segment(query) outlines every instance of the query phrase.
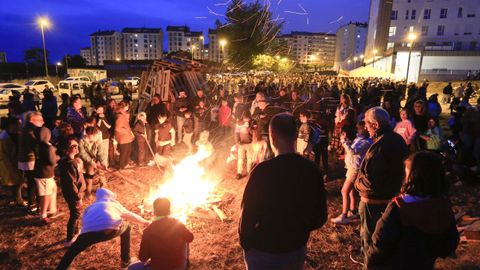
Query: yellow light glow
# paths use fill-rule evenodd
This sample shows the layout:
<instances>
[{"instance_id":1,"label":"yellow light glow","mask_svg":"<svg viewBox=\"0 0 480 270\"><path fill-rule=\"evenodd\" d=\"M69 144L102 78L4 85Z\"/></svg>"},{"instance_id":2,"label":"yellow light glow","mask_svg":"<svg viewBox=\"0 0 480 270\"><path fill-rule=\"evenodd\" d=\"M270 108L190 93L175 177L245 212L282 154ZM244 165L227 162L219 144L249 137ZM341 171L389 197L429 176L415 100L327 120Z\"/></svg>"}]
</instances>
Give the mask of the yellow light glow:
<instances>
[{"instance_id":1,"label":"yellow light glow","mask_svg":"<svg viewBox=\"0 0 480 270\"><path fill-rule=\"evenodd\" d=\"M57 64L56 62L57 66L61 66L62 65L61 62L57 62Z\"/></svg>"},{"instance_id":2,"label":"yellow light glow","mask_svg":"<svg viewBox=\"0 0 480 270\"><path fill-rule=\"evenodd\" d=\"M227 43L227 41L225 39L221 39L219 42L219 43L223 48Z\"/></svg>"},{"instance_id":3,"label":"yellow light glow","mask_svg":"<svg viewBox=\"0 0 480 270\"><path fill-rule=\"evenodd\" d=\"M120 58L116 58L116 61L120 61Z\"/></svg>"},{"instance_id":4,"label":"yellow light glow","mask_svg":"<svg viewBox=\"0 0 480 270\"><path fill-rule=\"evenodd\" d=\"M414 33L409 33L408 38L408 40L412 42L413 41L417 38L417 35Z\"/></svg>"},{"instance_id":5,"label":"yellow light glow","mask_svg":"<svg viewBox=\"0 0 480 270\"><path fill-rule=\"evenodd\" d=\"M354 61L357 61L359 59L356 57L354 57Z\"/></svg>"},{"instance_id":6,"label":"yellow light glow","mask_svg":"<svg viewBox=\"0 0 480 270\"><path fill-rule=\"evenodd\" d=\"M37 20L37 22L41 27L48 28L51 26L51 23L47 17L39 17Z\"/></svg>"},{"instance_id":7,"label":"yellow light glow","mask_svg":"<svg viewBox=\"0 0 480 270\"><path fill-rule=\"evenodd\" d=\"M378 50L376 49L375 50L374 48L373 53L375 56L378 52Z\"/></svg>"},{"instance_id":8,"label":"yellow light glow","mask_svg":"<svg viewBox=\"0 0 480 270\"><path fill-rule=\"evenodd\" d=\"M360 55L360 59L364 59L364 55L362 55L364 54Z\"/></svg>"},{"instance_id":9,"label":"yellow light glow","mask_svg":"<svg viewBox=\"0 0 480 270\"><path fill-rule=\"evenodd\" d=\"M347 63L350 64L351 62L351 60L348 60Z\"/></svg>"},{"instance_id":10,"label":"yellow light glow","mask_svg":"<svg viewBox=\"0 0 480 270\"><path fill-rule=\"evenodd\" d=\"M202 41L204 38L203 34L202 36L199 37Z\"/></svg>"},{"instance_id":11,"label":"yellow light glow","mask_svg":"<svg viewBox=\"0 0 480 270\"><path fill-rule=\"evenodd\" d=\"M212 155L213 150L211 147L200 145L198 150L195 154L188 156L174 166L171 175L166 176L166 181L149 195L145 202L152 206L154 200L158 198L168 198L171 203L171 216L186 224L188 218L196 209L203 208L207 208L217 184L207 173L200 163Z\"/></svg>"}]
</instances>

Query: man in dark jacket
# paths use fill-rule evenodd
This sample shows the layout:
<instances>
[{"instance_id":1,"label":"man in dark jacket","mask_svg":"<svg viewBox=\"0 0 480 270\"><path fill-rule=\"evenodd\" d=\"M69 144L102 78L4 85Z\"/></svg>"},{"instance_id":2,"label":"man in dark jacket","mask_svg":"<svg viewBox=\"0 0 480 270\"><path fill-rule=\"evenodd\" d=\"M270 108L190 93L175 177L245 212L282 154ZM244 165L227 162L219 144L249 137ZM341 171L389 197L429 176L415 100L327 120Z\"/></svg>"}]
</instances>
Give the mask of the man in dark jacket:
<instances>
[{"instance_id":1,"label":"man in dark jacket","mask_svg":"<svg viewBox=\"0 0 480 270\"><path fill-rule=\"evenodd\" d=\"M306 244L309 238L310 232L321 227L325 223L327 216L327 210L324 186L320 169L312 162L295 153L295 144L297 135L295 118L290 114L282 113L273 117L270 124L270 142L276 157L259 164L253 169L243 195L242 212L239 228L240 244L244 250L247 269L303 269L306 252Z\"/></svg>"},{"instance_id":2,"label":"man in dark jacket","mask_svg":"<svg viewBox=\"0 0 480 270\"><path fill-rule=\"evenodd\" d=\"M44 93L44 97L42 101L42 103L41 112L45 120L45 126L49 128L51 131L54 127L54 124L58 111L57 101L56 98L51 90L45 90Z\"/></svg>"},{"instance_id":3,"label":"man in dark jacket","mask_svg":"<svg viewBox=\"0 0 480 270\"><path fill-rule=\"evenodd\" d=\"M22 170L27 180L28 200L29 211L36 212L38 206L34 205L37 198L36 185L34 178L34 171L35 163L36 159L35 150L37 144L36 131L39 128L43 126L44 122L41 112L28 112L25 117L25 122L24 126L21 131L19 138L18 163L18 169Z\"/></svg>"},{"instance_id":4,"label":"man in dark jacket","mask_svg":"<svg viewBox=\"0 0 480 270\"><path fill-rule=\"evenodd\" d=\"M70 211L70 217L67 224L67 237L64 246L67 247L71 246L75 240L78 233L79 220L83 197L86 189L86 185L83 174L83 163L81 159L75 157L79 152L79 145L77 139L72 138L67 141L65 146L63 147L64 151L62 159L59 161L60 183L63 195Z\"/></svg>"},{"instance_id":5,"label":"man in dark jacket","mask_svg":"<svg viewBox=\"0 0 480 270\"><path fill-rule=\"evenodd\" d=\"M401 136L394 132L390 126L390 118L388 113L380 107L375 107L368 110L365 115L366 126L374 142L367 152L363 161L360 167L359 174L355 182L355 187L359 192L361 199L359 206L359 211L361 222L361 232L362 247L364 251L368 250L372 242L371 237L375 229L377 221L381 216L390 200L397 195L400 190L404 176L404 161L408 155L408 150L404 141Z\"/></svg>"}]
</instances>

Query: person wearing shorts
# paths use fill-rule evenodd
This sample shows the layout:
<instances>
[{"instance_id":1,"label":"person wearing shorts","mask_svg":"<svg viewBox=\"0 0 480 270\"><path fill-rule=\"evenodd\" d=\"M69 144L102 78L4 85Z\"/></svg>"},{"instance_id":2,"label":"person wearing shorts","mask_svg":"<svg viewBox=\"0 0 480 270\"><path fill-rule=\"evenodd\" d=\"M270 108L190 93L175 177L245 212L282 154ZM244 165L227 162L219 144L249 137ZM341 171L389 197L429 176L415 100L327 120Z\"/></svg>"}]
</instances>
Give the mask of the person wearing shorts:
<instances>
[{"instance_id":1,"label":"person wearing shorts","mask_svg":"<svg viewBox=\"0 0 480 270\"><path fill-rule=\"evenodd\" d=\"M345 150L345 166L347 169L346 178L341 191L342 195L342 213L335 218L331 219L331 222L335 224L349 224L352 220L358 218L358 214L356 209L354 191L354 184L362 161L367 151L373 142L368 136L368 134L365 128L365 123L361 120L357 125L357 136L352 142L349 137L348 130L342 130L341 139L342 144Z\"/></svg>"},{"instance_id":2,"label":"person wearing shorts","mask_svg":"<svg viewBox=\"0 0 480 270\"><path fill-rule=\"evenodd\" d=\"M57 214L56 203L57 186L54 177L54 169L59 159L56 153L56 148L50 144L51 134L49 129L45 127L40 127L37 136L39 142L38 147L38 158L35 163L34 175L39 197L40 205L41 222L46 225L50 222L48 215L53 216Z\"/></svg>"}]
</instances>

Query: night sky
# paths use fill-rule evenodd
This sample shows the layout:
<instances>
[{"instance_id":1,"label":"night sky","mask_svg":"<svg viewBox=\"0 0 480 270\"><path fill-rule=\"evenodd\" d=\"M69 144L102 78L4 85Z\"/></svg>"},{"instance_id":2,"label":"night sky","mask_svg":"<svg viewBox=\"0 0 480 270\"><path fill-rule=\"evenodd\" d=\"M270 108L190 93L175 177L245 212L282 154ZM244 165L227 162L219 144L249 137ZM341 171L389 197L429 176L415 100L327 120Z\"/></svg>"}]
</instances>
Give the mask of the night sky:
<instances>
[{"instance_id":1,"label":"night sky","mask_svg":"<svg viewBox=\"0 0 480 270\"><path fill-rule=\"evenodd\" d=\"M36 17L41 16L48 16L53 24L52 28L46 31L46 40L47 48L50 52L49 62L58 62L66 54L79 54L80 48L89 46L89 35L98 30L115 30L120 31L125 27L160 27L165 30L167 25L188 25L192 30L206 32L208 28L213 28L215 19L223 17L209 13L208 6L212 11L224 14L226 0L139 0L135 1L119 0L0 0L0 51L6 51L8 62L23 62L23 51L29 48L42 46L40 29L36 23ZM285 18L286 22L282 32L299 31L328 32L335 33L338 27L351 21L367 22L369 7L369 0L271 0L271 9L274 13L274 17L279 16ZM164 50L167 50L166 37L164 35ZM307 11L308 16L293 13L305 13L302 8Z\"/></svg>"}]
</instances>

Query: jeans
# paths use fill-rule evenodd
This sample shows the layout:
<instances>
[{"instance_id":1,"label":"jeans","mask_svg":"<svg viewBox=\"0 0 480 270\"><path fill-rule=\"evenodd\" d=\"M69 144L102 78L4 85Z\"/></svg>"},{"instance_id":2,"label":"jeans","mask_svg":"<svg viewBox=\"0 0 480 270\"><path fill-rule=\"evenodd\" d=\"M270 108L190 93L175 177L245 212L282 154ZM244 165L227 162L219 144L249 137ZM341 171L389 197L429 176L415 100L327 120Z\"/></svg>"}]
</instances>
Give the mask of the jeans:
<instances>
[{"instance_id":1,"label":"jeans","mask_svg":"<svg viewBox=\"0 0 480 270\"><path fill-rule=\"evenodd\" d=\"M143 137L137 136L137 141L138 153L137 151L138 163L139 165L143 165L145 163L147 151L147 142Z\"/></svg>"},{"instance_id":2,"label":"jeans","mask_svg":"<svg viewBox=\"0 0 480 270\"><path fill-rule=\"evenodd\" d=\"M178 116L176 117L178 136L178 142L182 142L183 136L183 126L185 122L185 118L180 116Z\"/></svg>"},{"instance_id":3,"label":"jeans","mask_svg":"<svg viewBox=\"0 0 480 270\"><path fill-rule=\"evenodd\" d=\"M129 225L123 222L118 230L104 230L96 232L91 232L80 234L79 236L62 258L59 264L56 269L59 270L64 270L68 268L77 255L89 247L97 243L107 241L115 238L116 237L120 236L121 240L121 261L127 263L130 259L130 231L131 229Z\"/></svg>"},{"instance_id":4,"label":"jeans","mask_svg":"<svg viewBox=\"0 0 480 270\"><path fill-rule=\"evenodd\" d=\"M313 151L315 154L315 162L319 167L320 163L320 158L322 161L322 167L323 173L324 175L328 175L329 170L328 167L328 154L329 156L328 149L328 144L329 143L325 144L320 143L313 146Z\"/></svg>"},{"instance_id":5,"label":"jeans","mask_svg":"<svg viewBox=\"0 0 480 270\"><path fill-rule=\"evenodd\" d=\"M74 235L78 233L79 222L79 218L81 214L80 212L81 208L77 207L77 202L69 198L65 198L66 201L69 209L70 215L67 225L67 241L71 241L72 240Z\"/></svg>"},{"instance_id":6,"label":"jeans","mask_svg":"<svg viewBox=\"0 0 480 270\"><path fill-rule=\"evenodd\" d=\"M247 166L247 174L250 173L252 165L252 158L253 152L251 143L247 144L240 144L238 147L238 155L237 168L237 172L238 174L242 174L245 160L246 160Z\"/></svg>"},{"instance_id":7,"label":"jeans","mask_svg":"<svg viewBox=\"0 0 480 270\"><path fill-rule=\"evenodd\" d=\"M387 204L368 204L362 201L360 201L359 205L360 225L361 226L360 230L360 234L365 266L367 259L366 255L368 254L367 251L373 243L371 238L375 230L376 224L381 217L386 208Z\"/></svg>"},{"instance_id":8,"label":"jeans","mask_svg":"<svg viewBox=\"0 0 480 270\"><path fill-rule=\"evenodd\" d=\"M119 162L119 168L122 169L128 164L129 158L131 154L131 143L127 143L125 144L118 144L118 148L120 153Z\"/></svg>"},{"instance_id":9,"label":"jeans","mask_svg":"<svg viewBox=\"0 0 480 270\"><path fill-rule=\"evenodd\" d=\"M306 256L306 246L288 253L277 254L273 254L260 251L252 249L248 250L244 250L244 258L247 270L303 270L304 263Z\"/></svg>"}]
</instances>

